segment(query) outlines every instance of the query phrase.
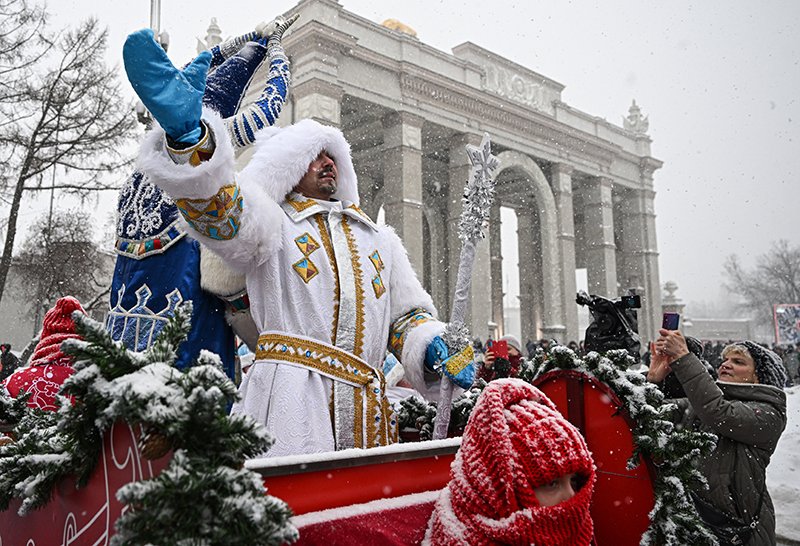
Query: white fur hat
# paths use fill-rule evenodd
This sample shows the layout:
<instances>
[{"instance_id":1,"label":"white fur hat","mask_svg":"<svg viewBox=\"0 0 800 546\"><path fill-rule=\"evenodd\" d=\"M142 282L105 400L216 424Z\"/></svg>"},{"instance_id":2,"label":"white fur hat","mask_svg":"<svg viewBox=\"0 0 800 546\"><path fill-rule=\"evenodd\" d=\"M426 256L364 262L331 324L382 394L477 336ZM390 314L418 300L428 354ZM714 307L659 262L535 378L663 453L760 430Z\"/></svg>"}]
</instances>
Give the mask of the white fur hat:
<instances>
[{"instance_id":1,"label":"white fur hat","mask_svg":"<svg viewBox=\"0 0 800 546\"><path fill-rule=\"evenodd\" d=\"M253 158L242 171L242 179L253 180L266 191L273 200L280 203L306 173L311 162L324 150L333 157L338 171L337 190L333 197L339 200L359 204L357 179L350 153L350 146L339 129L321 124L308 118L285 128L267 127L257 133Z\"/></svg>"}]
</instances>

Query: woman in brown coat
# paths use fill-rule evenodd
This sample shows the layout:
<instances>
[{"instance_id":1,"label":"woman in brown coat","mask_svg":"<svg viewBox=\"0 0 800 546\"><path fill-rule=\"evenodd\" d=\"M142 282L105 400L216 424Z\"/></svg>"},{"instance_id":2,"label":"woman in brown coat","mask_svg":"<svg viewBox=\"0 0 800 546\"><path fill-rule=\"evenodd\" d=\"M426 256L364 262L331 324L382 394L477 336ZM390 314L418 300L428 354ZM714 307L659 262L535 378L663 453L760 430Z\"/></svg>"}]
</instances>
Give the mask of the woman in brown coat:
<instances>
[{"instance_id":1,"label":"woman in brown coat","mask_svg":"<svg viewBox=\"0 0 800 546\"><path fill-rule=\"evenodd\" d=\"M774 508L766 486L766 469L786 424L786 397L783 389L786 379L786 372L781 360L775 353L753 342L745 341L730 345L723 350L723 361L718 370L719 379L715 382L698 358L689 352L684 338L679 331L661 330L648 378L652 382L662 381L669 373L674 373L686 392L686 398L675 400L682 412L678 421L715 433L719 439L715 450L710 457L700 461L700 468L708 483L708 489L698 489L692 493L698 513L719 538L721 544L742 544L750 546L776 545ZM752 531L740 532L741 542L726 541L713 524L715 520L729 527L752 527Z\"/></svg>"}]
</instances>

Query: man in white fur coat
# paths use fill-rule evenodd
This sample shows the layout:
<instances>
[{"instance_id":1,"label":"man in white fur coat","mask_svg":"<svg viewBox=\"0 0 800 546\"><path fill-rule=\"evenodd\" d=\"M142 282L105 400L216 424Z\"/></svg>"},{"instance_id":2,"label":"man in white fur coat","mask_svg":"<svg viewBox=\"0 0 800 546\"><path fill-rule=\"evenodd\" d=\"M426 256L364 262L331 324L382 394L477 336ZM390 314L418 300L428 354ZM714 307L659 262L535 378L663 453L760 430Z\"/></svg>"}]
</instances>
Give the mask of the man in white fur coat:
<instances>
[{"instance_id":1,"label":"man in white fur coat","mask_svg":"<svg viewBox=\"0 0 800 546\"><path fill-rule=\"evenodd\" d=\"M233 409L263 422L276 441L267 455L273 456L385 445L396 440L396 420L385 395L386 384L381 369L388 348L403 364L408 382L425 394L438 387L438 377L425 371L440 366L457 385L468 387L474 374L468 349L452 356L439 336L443 331L431 299L418 281L399 237L388 226L377 226L358 206L357 182L348 144L339 130L307 119L286 128L265 127L257 134L254 157L240 173L235 173L233 148L220 117L200 105L206 78L203 55L182 71L174 68L147 30L130 35L124 47L125 69L134 88L160 125L146 136L139 159L139 169L172 197L195 236L233 268L245 274L253 320L260 331L255 362L239 387L242 399Z\"/></svg>"}]
</instances>

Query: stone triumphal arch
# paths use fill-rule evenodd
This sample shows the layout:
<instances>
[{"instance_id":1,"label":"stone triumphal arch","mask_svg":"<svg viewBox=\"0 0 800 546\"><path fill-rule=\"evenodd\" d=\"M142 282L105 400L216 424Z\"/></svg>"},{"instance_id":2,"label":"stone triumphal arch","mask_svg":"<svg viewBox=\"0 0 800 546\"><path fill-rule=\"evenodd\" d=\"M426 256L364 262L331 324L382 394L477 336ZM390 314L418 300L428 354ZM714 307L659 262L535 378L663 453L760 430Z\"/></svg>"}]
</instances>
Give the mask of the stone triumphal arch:
<instances>
[{"instance_id":1,"label":"stone triumphal arch","mask_svg":"<svg viewBox=\"0 0 800 546\"><path fill-rule=\"evenodd\" d=\"M590 292L615 297L633 287L644 296L638 328L646 338L655 334L661 309L655 228L653 174L663 163L651 156L647 124L634 102L622 128L561 102L562 84L471 43L458 44L449 55L422 42L403 24L380 25L347 11L336 0L303 0L290 12L302 15L284 42L293 65L293 92L281 119L282 124L309 117L341 128L352 145L363 208L374 218L382 206L386 220L404 240L412 262L444 317L448 316L460 247L456 229L461 208L461 194L469 169L464 144L478 144L484 131L492 136L494 154L500 158L496 207L492 212L488 244L479 244L470 307L472 332L485 339L489 333L503 333L501 237L499 206L514 208L518 223L521 324L523 340L550 337L563 341L580 339L575 300L577 268L586 268Z\"/></svg>"}]
</instances>

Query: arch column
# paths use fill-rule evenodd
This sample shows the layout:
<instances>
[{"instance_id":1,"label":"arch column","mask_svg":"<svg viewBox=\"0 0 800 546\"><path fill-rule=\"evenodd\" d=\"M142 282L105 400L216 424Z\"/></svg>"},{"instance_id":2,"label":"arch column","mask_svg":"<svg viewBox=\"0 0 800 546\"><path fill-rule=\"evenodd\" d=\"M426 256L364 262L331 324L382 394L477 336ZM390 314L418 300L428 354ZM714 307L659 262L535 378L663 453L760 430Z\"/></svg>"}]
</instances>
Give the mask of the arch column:
<instances>
[{"instance_id":1,"label":"arch column","mask_svg":"<svg viewBox=\"0 0 800 546\"><path fill-rule=\"evenodd\" d=\"M596 177L589 180L584 189L584 207L587 272L589 293L595 294L614 299L617 295L616 246L614 240L614 227L612 193L613 180L606 177Z\"/></svg>"},{"instance_id":2,"label":"arch column","mask_svg":"<svg viewBox=\"0 0 800 546\"><path fill-rule=\"evenodd\" d=\"M539 329L542 323L541 305L543 296L537 288L542 286L541 252L536 240L538 236L534 214L529 210L522 211L516 209L517 226L519 286L520 320L521 340L523 344L530 340L539 340Z\"/></svg>"},{"instance_id":3,"label":"arch column","mask_svg":"<svg viewBox=\"0 0 800 546\"><path fill-rule=\"evenodd\" d=\"M624 203L619 207L622 226L622 263L623 288L637 288L642 296L642 308L639 312L639 332L643 339L654 339L660 326L661 300L661 292L657 261L658 257L655 224L654 202L655 194L652 190L630 190L624 194Z\"/></svg>"},{"instance_id":4,"label":"arch column","mask_svg":"<svg viewBox=\"0 0 800 546\"><path fill-rule=\"evenodd\" d=\"M491 320L494 325L494 330L498 337L507 333L505 330L504 315L504 300L502 256L501 230L502 226L500 207L496 202L492 207L490 213L489 237L490 257L490 271L491 281L490 285L491 301Z\"/></svg>"},{"instance_id":5,"label":"arch column","mask_svg":"<svg viewBox=\"0 0 800 546\"><path fill-rule=\"evenodd\" d=\"M446 252L448 226L446 222L446 215L442 215L440 206L430 206L426 204L422 210L428 227L429 238L426 242L429 249L428 267L430 268L430 283L429 292L439 313L440 318L445 319L449 316L444 314L449 308L449 301L452 297L447 291L448 284L446 266L448 262Z\"/></svg>"},{"instance_id":6,"label":"arch column","mask_svg":"<svg viewBox=\"0 0 800 546\"><path fill-rule=\"evenodd\" d=\"M531 190L538 209L540 230L542 274L543 306L541 332L543 336L563 341L565 330L563 318L561 276L557 234L558 224L553 193L542 171L534 160L523 154L513 151L507 151L497 155L500 162L500 172L511 167L525 172L531 182Z\"/></svg>"},{"instance_id":7,"label":"arch column","mask_svg":"<svg viewBox=\"0 0 800 546\"><path fill-rule=\"evenodd\" d=\"M386 223L393 226L403 241L412 266L419 278L422 278L423 264L422 164L421 137L422 118L403 112L396 112L383 117L384 141L384 203Z\"/></svg>"},{"instance_id":8,"label":"arch column","mask_svg":"<svg viewBox=\"0 0 800 546\"><path fill-rule=\"evenodd\" d=\"M552 170L552 185L557 209L558 225L558 237L561 266L563 293L562 306L566 329L564 341L577 340L581 337L578 330L578 318L577 305L574 300L577 289L575 272L576 268L575 234L572 183L572 176L573 168L566 164L554 164Z\"/></svg>"}]
</instances>

